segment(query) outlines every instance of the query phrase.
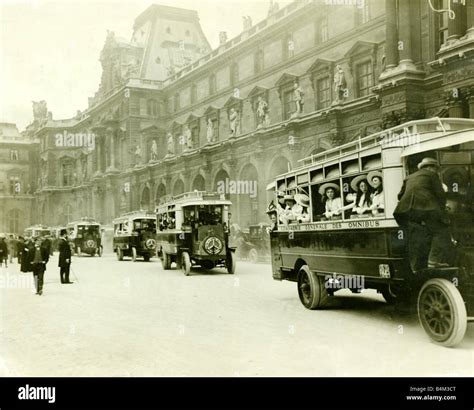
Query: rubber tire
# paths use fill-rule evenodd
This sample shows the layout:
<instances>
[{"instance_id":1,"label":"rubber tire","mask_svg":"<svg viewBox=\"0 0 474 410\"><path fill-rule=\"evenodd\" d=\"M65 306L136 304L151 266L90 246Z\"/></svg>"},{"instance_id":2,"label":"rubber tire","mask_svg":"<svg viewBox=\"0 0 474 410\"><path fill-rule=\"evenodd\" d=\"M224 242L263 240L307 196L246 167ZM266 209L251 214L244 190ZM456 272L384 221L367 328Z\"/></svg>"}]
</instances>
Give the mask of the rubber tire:
<instances>
[{"instance_id":1,"label":"rubber tire","mask_svg":"<svg viewBox=\"0 0 474 410\"><path fill-rule=\"evenodd\" d=\"M150 255L148 254L147 254L143 255L143 257L145 262L149 262L150 260Z\"/></svg>"},{"instance_id":2,"label":"rubber tire","mask_svg":"<svg viewBox=\"0 0 474 410\"><path fill-rule=\"evenodd\" d=\"M97 250L97 254L100 258L101 257L103 253L103 249L102 246L99 246Z\"/></svg>"},{"instance_id":3,"label":"rubber tire","mask_svg":"<svg viewBox=\"0 0 474 410\"><path fill-rule=\"evenodd\" d=\"M467 327L467 313L464 301L458 289L448 280L439 278L435 278L427 281L422 287L418 295L417 307L420 324L433 342L445 347L453 347L460 343L464 337ZM423 295L432 288L434 288L443 295L449 306L452 317L453 325L450 333L446 336L437 336L431 329L423 318L424 318L422 303Z\"/></svg>"},{"instance_id":4,"label":"rubber tire","mask_svg":"<svg viewBox=\"0 0 474 410\"><path fill-rule=\"evenodd\" d=\"M123 250L121 248L117 248L116 250L117 258L118 261L123 261Z\"/></svg>"},{"instance_id":5,"label":"rubber tire","mask_svg":"<svg viewBox=\"0 0 474 410\"><path fill-rule=\"evenodd\" d=\"M171 260L170 255L169 255L162 249L161 254L162 252L162 256L160 258L162 265L162 266L164 270L169 270L171 267Z\"/></svg>"},{"instance_id":6,"label":"rubber tire","mask_svg":"<svg viewBox=\"0 0 474 410\"><path fill-rule=\"evenodd\" d=\"M257 263L258 261L258 253L256 249L255 248L251 248L249 252L249 261L253 263Z\"/></svg>"},{"instance_id":7,"label":"rubber tire","mask_svg":"<svg viewBox=\"0 0 474 410\"><path fill-rule=\"evenodd\" d=\"M189 276L191 268L191 261L188 252L183 252L181 256L181 260L182 260L181 264L181 268L185 276Z\"/></svg>"},{"instance_id":8,"label":"rubber tire","mask_svg":"<svg viewBox=\"0 0 474 410\"><path fill-rule=\"evenodd\" d=\"M81 254L81 248L79 245L76 249L76 254L79 255Z\"/></svg>"},{"instance_id":9,"label":"rubber tire","mask_svg":"<svg viewBox=\"0 0 474 410\"><path fill-rule=\"evenodd\" d=\"M226 263L225 261L227 272L230 274L235 274L236 268L236 257L233 251L227 251L226 259Z\"/></svg>"},{"instance_id":10,"label":"rubber tire","mask_svg":"<svg viewBox=\"0 0 474 410\"><path fill-rule=\"evenodd\" d=\"M132 261L135 262L137 261L137 251L135 247L133 247L131 248L132 254Z\"/></svg>"},{"instance_id":11,"label":"rubber tire","mask_svg":"<svg viewBox=\"0 0 474 410\"><path fill-rule=\"evenodd\" d=\"M329 297L326 287L324 286L323 279L315 273L310 271L308 266L305 265L300 268L298 275L297 288L299 297L302 304L308 309L312 310L324 307ZM303 292L302 286L309 286L309 297L305 299Z\"/></svg>"}]
</instances>

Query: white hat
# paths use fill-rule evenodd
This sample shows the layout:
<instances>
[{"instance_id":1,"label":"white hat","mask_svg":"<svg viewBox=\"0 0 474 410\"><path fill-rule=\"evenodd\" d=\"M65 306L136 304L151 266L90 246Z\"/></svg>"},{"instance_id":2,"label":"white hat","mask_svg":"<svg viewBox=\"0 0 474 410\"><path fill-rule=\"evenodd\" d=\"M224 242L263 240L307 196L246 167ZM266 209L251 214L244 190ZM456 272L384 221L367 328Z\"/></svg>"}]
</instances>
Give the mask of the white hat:
<instances>
[{"instance_id":1,"label":"white hat","mask_svg":"<svg viewBox=\"0 0 474 410\"><path fill-rule=\"evenodd\" d=\"M350 184L352 189L355 191L358 191L359 187L358 187L360 182L367 179L367 175L363 174L364 175L360 175L353 178Z\"/></svg>"},{"instance_id":2,"label":"white hat","mask_svg":"<svg viewBox=\"0 0 474 410\"><path fill-rule=\"evenodd\" d=\"M376 177L380 178L381 182L382 180L382 172L377 170L376 170L369 172L367 176L367 180L369 184L373 187L374 187L374 185L372 181L373 178Z\"/></svg>"},{"instance_id":3,"label":"white hat","mask_svg":"<svg viewBox=\"0 0 474 410\"><path fill-rule=\"evenodd\" d=\"M326 191L326 190L330 188L336 190L334 191L339 191L339 186L336 184L331 182L321 185L318 191L320 195L324 195Z\"/></svg>"}]
</instances>

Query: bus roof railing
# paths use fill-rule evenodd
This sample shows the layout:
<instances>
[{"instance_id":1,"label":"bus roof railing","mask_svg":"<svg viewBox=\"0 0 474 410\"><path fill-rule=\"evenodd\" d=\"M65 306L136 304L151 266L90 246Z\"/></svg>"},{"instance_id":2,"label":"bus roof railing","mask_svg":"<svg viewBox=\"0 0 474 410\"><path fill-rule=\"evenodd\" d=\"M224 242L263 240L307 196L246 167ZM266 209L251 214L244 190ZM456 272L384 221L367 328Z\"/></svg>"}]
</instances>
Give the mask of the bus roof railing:
<instances>
[{"instance_id":1,"label":"bus roof railing","mask_svg":"<svg viewBox=\"0 0 474 410\"><path fill-rule=\"evenodd\" d=\"M450 131L454 131L474 127L474 120L462 118L446 118L434 117L428 119L416 120L410 121L375 133L367 136L310 156L297 161L303 164L289 172L291 173L316 163L322 163L352 154L360 151L364 149L372 148L383 145L384 141L394 144L409 135L418 134L418 135L430 132L442 132L444 134ZM287 173L281 174L286 175Z\"/></svg>"}]
</instances>

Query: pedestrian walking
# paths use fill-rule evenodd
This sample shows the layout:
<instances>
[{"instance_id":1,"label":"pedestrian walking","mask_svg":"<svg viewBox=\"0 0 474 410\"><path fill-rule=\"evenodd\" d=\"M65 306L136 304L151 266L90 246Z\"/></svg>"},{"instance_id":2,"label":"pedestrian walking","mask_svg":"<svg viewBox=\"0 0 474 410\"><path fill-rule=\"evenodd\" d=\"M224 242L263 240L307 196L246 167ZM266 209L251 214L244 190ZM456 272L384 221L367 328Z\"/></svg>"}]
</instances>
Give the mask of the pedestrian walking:
<instances>
[{"instance_id":1,"label":"pedestrian walking","mask_svg":"<svg viewBox=\"0 0 474 410\"><path fill-rule=\"evenodd\" d=\"M399 202L394 212L394 216L400 225L408 228L408 248L411 267L413 271L427 268L439 268L448 267L445 253L449 250L450 244L449 219L446 209L446 194L443 188L441 180L438 174L439 164L437 160L432 158L424 158L418 165L418 171L408 176L405 180L398 196Z\"/></svg>"},{"instance_id":2,"label":"pedestrian walking","mask_svg":"<svg viewBox=\"0 0 474 410\"><path fill-rule=\"evenodd\" d=\"M7 244L9 259L10 264L13 264L13 258L17 257L16 256L16 253L17 241L14 235L12 234L10 234L7 240Z\"/></svg>"},{"instance_id":3,"label":"pedestrian walking","mask_svg":"<svg viewBox=\"0 0 474 410\"><path fill-rule=\"evenodd\" d=\"M22 265L21 264L22 256L24 251L25 243L24 237L20 236L19 237L16 244L16 253L18 261L18 264Z\"/></svg>"},{"instance_id":4,"label":"pedestrian walking","mask_svg":"<svg viewBox=\"0 0 474 410\"><path fill-rule=\"evenodd\" d=\"M60 268L60 280L62 284L69 284L74 283L69 280L71 260L71 249L67 237L67 230L63 228L60 232L60 236L58 248L59 252L59 258L58 265Z\"/></svg>"},{"instance_id":5,"label":"pedestrian walking","mask_svg":"<svg viewBox=\"0 0 474 410\"><path fill-rule=\"evenodd\" d=\"M22 242L21 241L22 247L20 265L20 271L23 272L32 272L32 269L30 261L30 252L34 252L34 243L32 239L33 238L27 238L27 239Z\"/></svg>"},{"instance_id":6,"label":"pedestrian walking","mask_svg":"<svg viewBox=\"0 0 474 410\"><path fill-rule=\"evenodd\" d=\"M42 241L40 237L35 238L34 246L28 250L28 254L32 269L34 277L36 288L36 294L41 296L43 292L44 274L46 269L46 265L49 260L49 250Z\"/></svg>"},{"instance_id":7,"label":"pedestrian walking","mask_svg":"<svg viewBox=\"0 0 474 410\"><path fill-rule=\"evenodd\" d=\"M5 264L5 267L8 267L8 247L4 237L1 237L0 240L0 268L2 265L4 260Z\"/></svg>"}]
</instances>

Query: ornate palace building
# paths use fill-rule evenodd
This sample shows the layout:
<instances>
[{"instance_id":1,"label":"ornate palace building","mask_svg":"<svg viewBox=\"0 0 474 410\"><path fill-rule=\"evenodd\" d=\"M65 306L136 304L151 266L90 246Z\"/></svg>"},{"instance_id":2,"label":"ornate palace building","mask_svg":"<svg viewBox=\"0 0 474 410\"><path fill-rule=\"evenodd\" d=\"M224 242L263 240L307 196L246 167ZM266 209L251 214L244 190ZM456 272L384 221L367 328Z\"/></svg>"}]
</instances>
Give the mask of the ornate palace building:
<instances>
[{"instance_id":1,"label":"ornate palace building","mask_svg":"<svg viewBox=\"0 0 474 410\"><path fill-rule=\"evenodd\" d=\"M138 209L153 209L163 196L193 190L224 190L234 204L232 219L242 226L264 220L269 198L265 187L276 175L298 165L301 158L374 132L414 119L436 116L474 117L474 0L450 2L456 18L450 19L447 12L434 12L428 0L298 0L283 8L277 8L273 2L266 19L255 24L245 17L243 31L234 39L221 32L219 46L213 51L204 35L196 11L153 5L135 19L130 42L109 32L100 56L103 72L99 88L86 110L67 120L52 120L45 106L36 105L35 122L25 131L25 137L39 142L37 168L31 189L36 199L31 222L57 225L87 215L107 224L123 212ZM433 8L447 9L448 0L431 0Z\"/></svg>"}]
</instances>

